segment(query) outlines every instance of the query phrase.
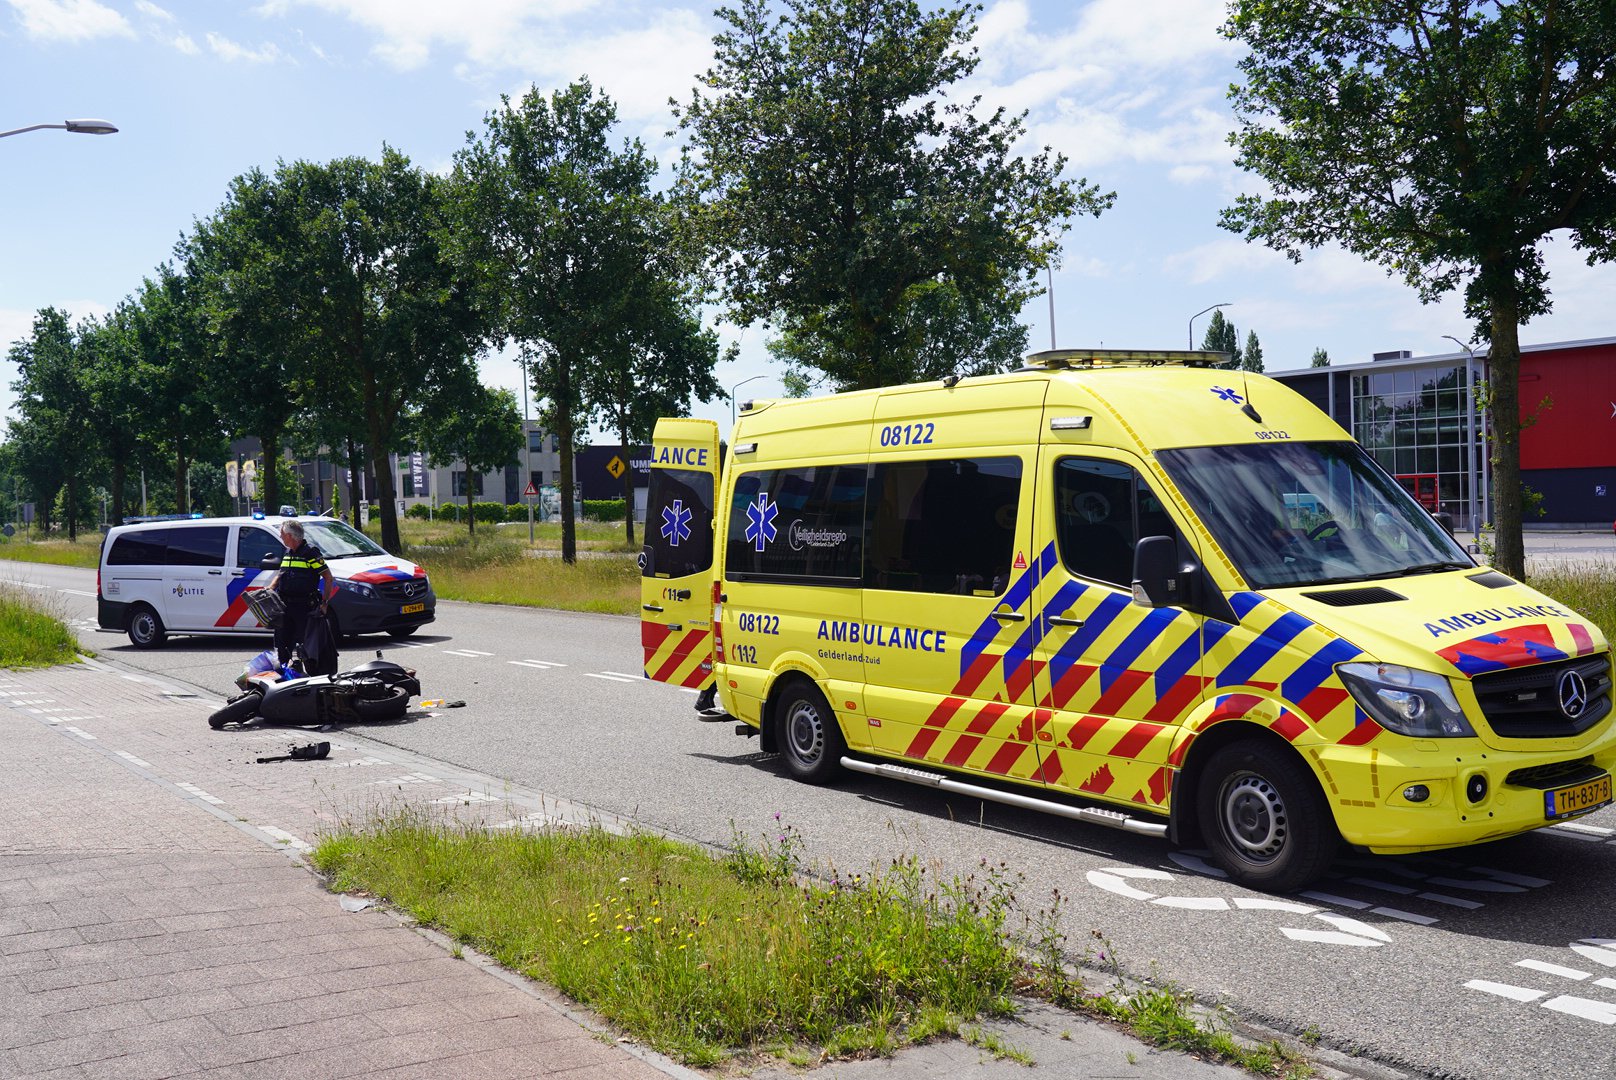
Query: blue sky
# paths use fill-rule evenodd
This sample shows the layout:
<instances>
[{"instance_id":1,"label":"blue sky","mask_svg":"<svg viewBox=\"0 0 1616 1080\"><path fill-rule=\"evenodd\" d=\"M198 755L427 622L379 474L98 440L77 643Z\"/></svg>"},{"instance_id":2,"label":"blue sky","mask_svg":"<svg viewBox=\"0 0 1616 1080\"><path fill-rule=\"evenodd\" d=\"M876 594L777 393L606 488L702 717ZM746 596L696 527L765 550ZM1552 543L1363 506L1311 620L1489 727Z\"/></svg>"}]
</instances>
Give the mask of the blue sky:
<instances>
[{"instance_id":1,"label":"blue sky","mask_svg":"<svg viewBox=\"0 0 1616 1080\"><path fill-rule=\"evenodd\" d=\"M253 166L377 153L389 143L427 169L442 170L502 94L557 88L584 74L618 102L621 136L639 137L666 163L674 157L667 98L688 99L695 75L710 64L714 4L669 0L283 0L239 4L136 0L0 0L0 130L81 117L105 118L122 130L105 138L46 130L0 140L0 350L29 329L34 310L54 304L80 317L105 313L135 290L195 220L216 210L230 179ZM1182 349L1190 315L1220 301L1241 332L1257 331L1269 371L1305 366L1317 346L1339 363L1366 361L1374 351L1453 352L1445 336L1470 337L1458 298L1428 307L1381 269L1338 250L1316 251L1298 266L1216 227L1218 211L1257 182L1232 167L1226 87L1236 76L1237 46L1220 38L1221 0L986 0L977 41L983 60L966 92L1029 115L1029 150L1048 143L1070 159L1069 172L1117 192L1116 207L1099 219L1080 218L1065 238L1063 268L1054 274L1054 321L1058 345ZM1547 248L1556 312L1522 329L1523 344L1615 335L1616 268L1588 268L1563 239ZM725 387L759 374L738 396L771 396L780 386L763 346L767 329L720 327L741 355L717 373ZM1050 344L1049 301L1039 297L1024 312L1034 350ZM496 355L482 361L485 382L519 388L515 361ZM0 409L10 410L13 367L0 362ZM727 422L730 407L722 402L695 411Z\"/></svg>"}]
</instances>

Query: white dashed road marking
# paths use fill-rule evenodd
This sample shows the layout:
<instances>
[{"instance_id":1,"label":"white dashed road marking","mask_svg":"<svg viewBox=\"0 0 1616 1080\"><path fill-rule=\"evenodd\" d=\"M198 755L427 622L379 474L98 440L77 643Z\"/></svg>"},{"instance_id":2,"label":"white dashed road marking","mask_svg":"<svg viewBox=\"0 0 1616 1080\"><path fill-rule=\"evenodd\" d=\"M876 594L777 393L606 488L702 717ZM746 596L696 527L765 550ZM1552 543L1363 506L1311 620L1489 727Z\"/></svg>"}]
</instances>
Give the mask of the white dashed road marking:
<instances>
[{"instance_id":1,"label":"white dashed road marking","mask_svg":"<svg viewBox=\"0 0 1616 1080\"><path fill-rule=\"evenodd\" d=\"M561 668L568 665L554 662L526 659L506 661L509 664L527 667L540 670L549 670L555 668Z\"/></svg>"},{"instance_id":2,"label":"white dashed road marking","mask_svg":"<svg viewBox=\"0 0 1616 1080\"><path fill-rule=\"evenodd\" d=\"M586 677L596 678L605 681L610 681L618 683L626 683L640 681L640 679L632 677L613 674L597 673L585 673Z\"/></svg>"}]
</instances>

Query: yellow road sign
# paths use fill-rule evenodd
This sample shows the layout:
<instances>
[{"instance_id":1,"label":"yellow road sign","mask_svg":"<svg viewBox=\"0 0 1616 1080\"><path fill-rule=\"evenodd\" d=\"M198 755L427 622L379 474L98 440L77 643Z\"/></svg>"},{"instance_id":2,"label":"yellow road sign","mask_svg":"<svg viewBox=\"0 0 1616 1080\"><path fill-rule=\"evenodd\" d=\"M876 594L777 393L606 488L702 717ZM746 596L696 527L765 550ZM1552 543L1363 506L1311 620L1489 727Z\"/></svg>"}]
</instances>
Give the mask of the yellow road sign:
<instances>
[{"instance_id":1,"label":"yellow road sign","mask_svg":"<svg viewBox=\"0 0 1616 1080\"><path fill-rule=\"evenodd\" d=\"M627 466L619 456L614 456L607 464L606 468L614 479L620 479L623 474L626 470Z\"/></svg>"}]
</instances>

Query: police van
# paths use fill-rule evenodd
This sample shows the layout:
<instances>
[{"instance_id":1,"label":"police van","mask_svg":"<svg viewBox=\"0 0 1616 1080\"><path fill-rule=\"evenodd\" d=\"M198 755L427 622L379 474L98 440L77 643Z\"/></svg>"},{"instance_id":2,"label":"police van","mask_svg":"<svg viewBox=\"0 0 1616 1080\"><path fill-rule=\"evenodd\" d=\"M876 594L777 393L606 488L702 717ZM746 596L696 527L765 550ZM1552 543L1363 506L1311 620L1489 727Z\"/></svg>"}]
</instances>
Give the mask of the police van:
<instances>
[{"instance_id":1,"label":"police van","mask_svg":"<svg viewBox=\"0 0 1616 1080\"><path fill-rule=\"evenodd\" d=\"M108 531L101 549L97 588L99 628L126 632L134 646L145 648L160 646L169 634L269 634L250 611L245 594L250 587L267 587L275 571L263 569L265 556L277 559L286 551L278 535L283 516L164 520L117 526ZM321 550L339 586L330 606L333 630L340 634L385 632L395 637L406 637L435 619L435 595L421 566L391 555L353 527L330 517L300 517L308 542Z\"/></svg>"},{"instance_id":2,"label":"police van","mask_svg":"<svg viewBox=\"0 0 1616 1080\"><path fill-rule=\"evenodd\" d=\"M798 779L820 783L847 769L1204 845L1232 878L1261 889L1296 890L1326 872L1341 841L1377 853L1415 852L1493 840L1585 814L1611 803L1616 748L1610 647L1597 626L1550 598L1476 561L1335 422L1289 388L1261 376L1216 368L1219 353L1064 351L1037 354L1015 373L744 405L722 468L716 423L664 418L656 426L642 580L642 641L646 677L693 688L714 687L724 708Z\"/></svg>"}]
</instances>

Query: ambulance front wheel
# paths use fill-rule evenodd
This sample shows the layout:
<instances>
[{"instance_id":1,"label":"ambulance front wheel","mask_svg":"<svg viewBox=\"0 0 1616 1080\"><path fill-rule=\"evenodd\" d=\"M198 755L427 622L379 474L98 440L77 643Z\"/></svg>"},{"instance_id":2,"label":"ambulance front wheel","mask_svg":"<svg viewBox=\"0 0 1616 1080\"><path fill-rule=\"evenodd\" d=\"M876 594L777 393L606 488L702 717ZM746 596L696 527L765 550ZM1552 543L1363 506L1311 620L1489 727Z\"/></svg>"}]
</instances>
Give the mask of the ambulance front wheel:
<instances>
[{"instance_id":1,"label":"ambulance front wheel","mask_svg":"<svg viewBox=\"0 0 1616 1080\"><path fill-rule=\"evenodd\" d=\"M129 639L137 648L154 648L162 645L166 639L166 632L161 620L152 608L144 604L138 604L131 611L127 628Z\"/></svg>"},{"instance_id":2,"label":"ambulance front wheel","mask_svg":"<svg viewBox=\"0 0 1616 1080\"><path fill-rule=\"evenodd\" d=\"M815 784L824 783L840 770L840 761L846 747L838 722L822 694L811 684L799 681L786 688L776 710L776 742L788 772L799 781Z\"/></svg>"},{"instance_id":3,"label":"ambulance front wheel","mask_svg":"<svg viewBox=\"0 0 1616 1080\"><path fill-rule=\"evenodd\" d=\"M1208 761L1199 790L1198 813L1203 834L1216 863L1240 883L1265 891L1290 892L1311 884L1329 869L1337 849L1337 834L1328 807L1312 774L1294 754L1259 740L1245 740L1222 748Z\"/></svg>"}]
</instances>

